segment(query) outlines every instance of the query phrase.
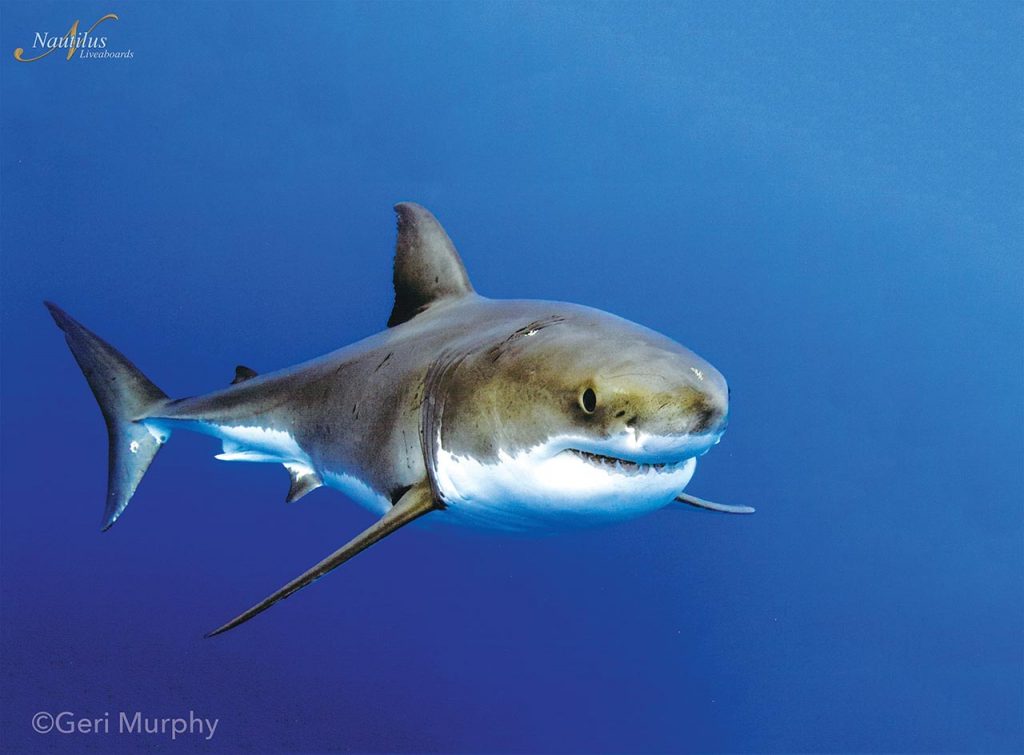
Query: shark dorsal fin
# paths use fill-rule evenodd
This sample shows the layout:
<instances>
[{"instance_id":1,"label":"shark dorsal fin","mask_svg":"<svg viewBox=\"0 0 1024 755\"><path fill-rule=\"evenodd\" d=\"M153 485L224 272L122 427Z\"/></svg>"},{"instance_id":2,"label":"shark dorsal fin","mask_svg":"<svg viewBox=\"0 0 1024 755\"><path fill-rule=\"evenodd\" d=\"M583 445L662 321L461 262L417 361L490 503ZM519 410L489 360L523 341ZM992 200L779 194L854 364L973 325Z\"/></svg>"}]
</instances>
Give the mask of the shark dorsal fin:
<instances>
[{"instance_id":1,"label":"shark dorsal fin","mask_svg":"<svg viewBox=\"0 0 1024 755\"><path fill-rule=\"evenodd\" d=\"M406 322L438 300L447 299L474 293L460 256L442 226L430 212L418 204L405 202L395 205L398 222L398 232L394 265L395 303L388 323L390 327Z\"/></svg>"},{"instance_id":2,"label":"shark dorsal fin","mask_svg":"<svg viewBox=\"0 0 1024 755\"><path fill-rule=\"evenodd\" d=\"M231 383L232 385L254 378L259 374L256 371L244 365L237 365L235 369L235 376Z\"/></svg>"}]
</instances>

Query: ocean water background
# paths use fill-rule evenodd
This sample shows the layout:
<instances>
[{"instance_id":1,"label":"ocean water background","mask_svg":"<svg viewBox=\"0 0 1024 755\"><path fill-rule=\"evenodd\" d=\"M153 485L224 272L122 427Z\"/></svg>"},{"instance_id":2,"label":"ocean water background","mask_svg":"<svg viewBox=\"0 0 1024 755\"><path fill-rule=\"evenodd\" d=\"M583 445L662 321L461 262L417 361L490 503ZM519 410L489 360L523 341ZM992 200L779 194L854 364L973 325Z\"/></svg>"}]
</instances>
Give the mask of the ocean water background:
<instances>
[{"instance_id":1,"label":"ocean water background","mask_svg":"<svg viewBox=\"0 0 1024 755\"><path fill-rule=\"evenodd\" d=\"M164 750L547 752L803 751L1024 751L1024 12L1020 3L638 4L492 3L3 3L0 7L0 116L2 324L0 745L8 752ZM691 493L759 508L752 518L671 510L609 528L527 540L441 528L405 530L251 623L214 641L201 636L336 548L373 518L328 489L286 506L287 475L277 466L217 463L212 440L181 433L160 453L128 511L109 533L98 533L106 480L106 431L84 380L40 302L49 297L122 350L170 395L191 395L226 385L237 362L272 371L379 331L389 310L394 201L421 201L444 222L483 295L577 300L664 331L717 365L732 385L731 425L721 445L699 462ZM156 717L196 714L220 720L215 738L34 734L32 714L67 710L88 718L128 711ZM110 12L109 50L133 49L133 60L15 62L12 49Z\"/></svg>"}]
</instances>

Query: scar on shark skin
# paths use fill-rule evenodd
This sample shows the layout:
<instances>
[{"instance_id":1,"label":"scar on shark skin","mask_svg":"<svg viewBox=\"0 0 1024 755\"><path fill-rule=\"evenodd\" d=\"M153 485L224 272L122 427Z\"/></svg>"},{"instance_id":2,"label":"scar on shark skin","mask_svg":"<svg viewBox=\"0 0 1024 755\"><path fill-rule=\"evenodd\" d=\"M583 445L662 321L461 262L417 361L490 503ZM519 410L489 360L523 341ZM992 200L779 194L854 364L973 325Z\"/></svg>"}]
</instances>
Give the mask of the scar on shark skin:
<instances>
[{"instance_id":1,"label":"scar on shark skin","mask_svg":"<svg viewBox=\"0 0 1024 755\"><path fill-rule=\"evenodd\" d=\"M158 451L176 430L207 434L221 442L220 460L283 465L290 479L286 501L296 501L324 486L335 489L379 515L374 524L294 580L209 634L219 634L243 623L414 520L424 517L468 526L516 531L561 529L621 521L670 506L734 513L752 513L752 507L718 504L684 493L700 457L720 441L728 419L728 385L716 368L670 338L600 310L563 302L491 299L477 294L447 233L429 211L415 203L400 203L393 275L395 301L385 330L314 360L264 374L239 364L229 385L201 396L172 400L118 351L54 304L46 303L101 407L110 433L109 488L101 526L105 531L121 516Z\"/></svg>"}]
</instances>

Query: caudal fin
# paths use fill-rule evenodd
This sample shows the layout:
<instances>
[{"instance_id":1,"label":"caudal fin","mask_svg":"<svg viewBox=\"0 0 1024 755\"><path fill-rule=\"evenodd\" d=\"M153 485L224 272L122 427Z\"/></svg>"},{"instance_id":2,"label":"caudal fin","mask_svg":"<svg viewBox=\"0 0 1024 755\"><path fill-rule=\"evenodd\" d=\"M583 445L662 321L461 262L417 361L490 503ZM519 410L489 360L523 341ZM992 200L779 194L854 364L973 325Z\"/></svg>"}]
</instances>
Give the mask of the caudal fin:
<instances>
[{"instance_id":1,"label":"caudal fin","mask_svg":"<svg viewBox=\"0 0 1024 755\"><path fill-rule=\"evenodd\" d=\"M136 421L167 400L167 396L117 350L75 320L52 302L44 303L62 331L99 404L108 428L109 446L108 489L102 525L103 530L108 530L127 506L139 483L165 439L155 437L146 426Z\"/></svg>"}]
</instances>

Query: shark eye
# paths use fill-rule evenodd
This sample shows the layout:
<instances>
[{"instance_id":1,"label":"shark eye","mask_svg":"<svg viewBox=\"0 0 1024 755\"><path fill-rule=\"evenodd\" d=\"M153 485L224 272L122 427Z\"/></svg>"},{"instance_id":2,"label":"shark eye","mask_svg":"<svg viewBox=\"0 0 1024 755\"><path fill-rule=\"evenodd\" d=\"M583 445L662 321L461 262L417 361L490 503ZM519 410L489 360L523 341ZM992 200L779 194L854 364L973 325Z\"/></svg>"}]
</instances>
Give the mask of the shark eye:
<instances>
[{"instance_id":1,"label":"shark eye","mask_svg":"<svg viewBox=\"0 0 1024 755\"><path fill-rule=\"evenodd\" d=\"M586 414L593 414L596 409L597 403L597 398L594 390L588 387L581 393L579 401L581 407Z\"/></svg>"}]
</instances>

